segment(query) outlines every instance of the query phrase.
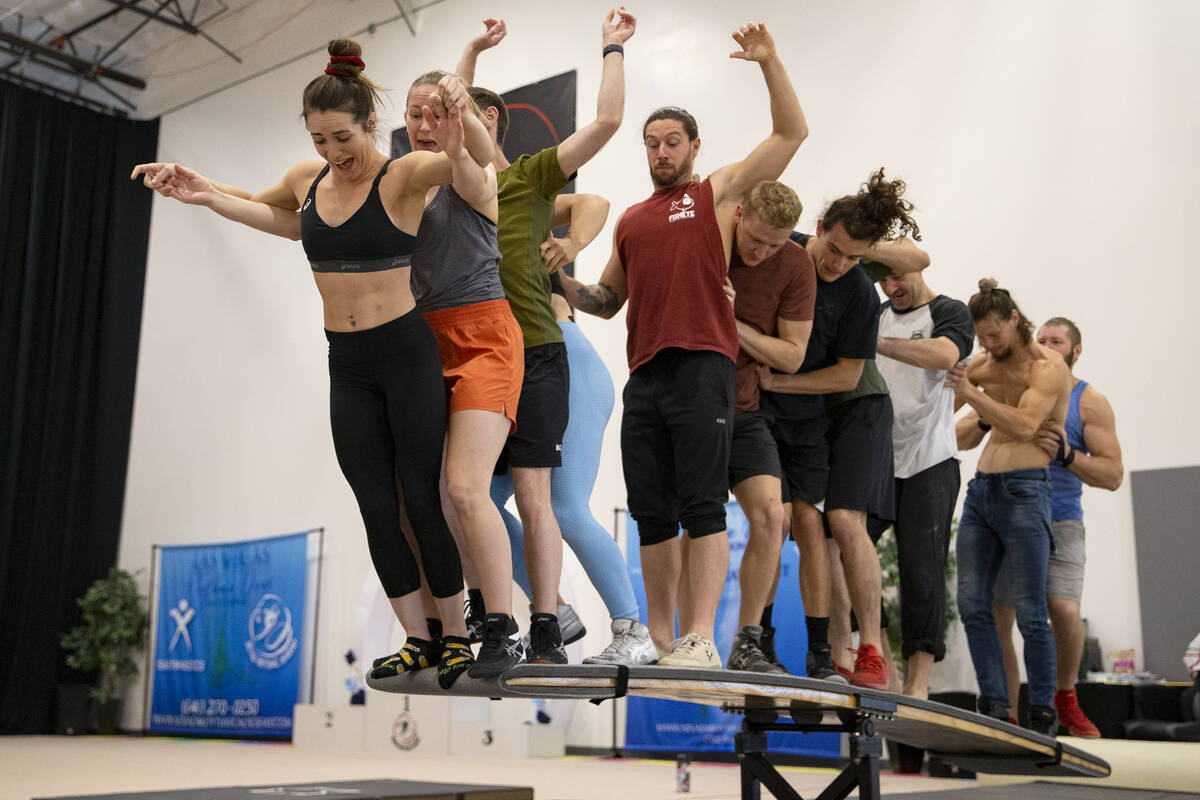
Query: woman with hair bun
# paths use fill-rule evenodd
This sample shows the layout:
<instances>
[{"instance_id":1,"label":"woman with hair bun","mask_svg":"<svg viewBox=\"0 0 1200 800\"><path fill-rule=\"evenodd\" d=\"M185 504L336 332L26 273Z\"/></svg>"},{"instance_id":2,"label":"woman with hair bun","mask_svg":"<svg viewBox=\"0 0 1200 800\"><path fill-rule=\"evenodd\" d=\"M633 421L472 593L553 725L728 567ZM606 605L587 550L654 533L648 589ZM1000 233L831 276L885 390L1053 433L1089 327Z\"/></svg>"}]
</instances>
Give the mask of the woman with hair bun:
<instances>
[{"instance_id":1,"label":"woman with hair bun","mask_svg":"<svg viewBox=\"0 0 1200 800\"><path fill-rule=\"evenodd\" d=\"M415 152L393 160L376 148L376 105L383 91L363 73L362 47L351 39L330 41L328 66L303 91L302 117L320 159L294 164L279 183L253 195L176 164L155 163L136 166L131 177L142 176L146 186L183 203L206 206L222 216L270 234L302 240L322 302L329 349L331 429L339 464L358 501L375 570L408 637L401 651L382 660L381 667L393 674L439 664L439 682L446 689L473 663L461 614L463 599L460 558L441 511L438 486L446 411L440 356L432 330L416 307L410 285L411 264L427 192L436 186L452 184L458 194L479 203L495 202L495 176L484 167L491 161L491 141L482 124L467 109L469 99L460 81L451 75L442 80L421 111L442 152ZM421 572L399 525L401 490L429 586L446 625L441 640L431 635L420 597Z\"/></svg>"}]
</instances>

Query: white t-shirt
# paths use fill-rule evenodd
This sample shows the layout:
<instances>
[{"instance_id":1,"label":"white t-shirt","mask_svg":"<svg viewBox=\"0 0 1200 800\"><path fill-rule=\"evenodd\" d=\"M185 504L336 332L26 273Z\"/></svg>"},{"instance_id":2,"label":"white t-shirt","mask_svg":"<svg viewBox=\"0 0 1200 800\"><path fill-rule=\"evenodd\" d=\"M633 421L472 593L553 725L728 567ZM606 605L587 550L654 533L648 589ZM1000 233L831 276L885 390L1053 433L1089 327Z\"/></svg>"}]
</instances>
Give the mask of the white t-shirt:
<instances>
[{"instance_id":1,"label":"white t-shirt","mask_svg":"<svg viewBox=\"0 0 1200 800\"><path fill-rule=\"evenodd\" d=\"M894 412L893 435L895 478L908 478L957 454L954 409L954 392L944 386L945 370L925 370L879 354L876 363L889 388ZM974 330L970 313L962 302L938 294L927 304L904 311L894 310L890 301L881 306L879 337L906 339L948 338L959 348L960 360L968 357L973 346Z\"/></svg>"}]
</instances>

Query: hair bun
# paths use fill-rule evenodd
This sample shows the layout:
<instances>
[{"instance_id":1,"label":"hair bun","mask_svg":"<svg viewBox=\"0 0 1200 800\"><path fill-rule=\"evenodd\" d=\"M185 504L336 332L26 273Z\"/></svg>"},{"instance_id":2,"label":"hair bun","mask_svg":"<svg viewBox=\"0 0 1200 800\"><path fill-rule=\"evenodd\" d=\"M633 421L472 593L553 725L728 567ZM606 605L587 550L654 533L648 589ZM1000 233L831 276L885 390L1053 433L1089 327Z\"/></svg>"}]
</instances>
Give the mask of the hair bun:
<instances>
[{"instance_id":1,"label":"hair bun","mask_svg":"<svg viewBox=\"0 0 1200 800\"><path fill-rule=\"evenodd\" d=\"M978 287L981 293L988 293L994 290L998 289L998 281L992 278L984 278L979 280Z\"/></svg>"},{"instance_id":2,"label":"hair bun","mask_svg":"<svg viewBox=\"0 0 1200 800\"><path fill-rule=\"evenodd\" d=\"M355 40L342 38L329 41L327 48L330 58L329 62L325 70L326 74L337 75L350 79L356 78L365 69L365 64L361 58L362 48Z\"/></svg>"}]
</instances>

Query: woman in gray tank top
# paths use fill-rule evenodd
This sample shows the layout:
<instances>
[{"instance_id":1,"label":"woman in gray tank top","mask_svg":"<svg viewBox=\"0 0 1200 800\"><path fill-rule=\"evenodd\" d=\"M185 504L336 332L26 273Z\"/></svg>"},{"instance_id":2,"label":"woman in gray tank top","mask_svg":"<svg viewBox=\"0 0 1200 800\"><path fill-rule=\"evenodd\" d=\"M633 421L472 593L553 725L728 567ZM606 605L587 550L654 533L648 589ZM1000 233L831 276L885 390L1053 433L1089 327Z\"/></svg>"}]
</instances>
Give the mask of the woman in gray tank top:
<instances>
[{"instance_id":1,"label":"woman in gray tank top","mask_svg":"<svg viewBox=\"0 0 1200 800\"><path fill-rule=\"evenodd\" d=\"M438 339L449 398L449 422L443 469L444 478L443 505L448 521L459 538L468 583L481 589L488 614L484 625L483 645L469 674L473 677L493 677L521 660L522 654L512 613L512 579L511 552L505 525L489 494L493 470L509 434L514 430L524 366L524 341L504 294L498 271L500 253L496 241L497 206L494 169L489 168L493 192L486 198L466 196L450 187L436 187L428 193L413 258L412 285L415 299ZM440 148L420 111L445 73L435 72L420 76L410 88L407 107L408 133L412 149L437 152Z\"/></svg>"}]
</instances>

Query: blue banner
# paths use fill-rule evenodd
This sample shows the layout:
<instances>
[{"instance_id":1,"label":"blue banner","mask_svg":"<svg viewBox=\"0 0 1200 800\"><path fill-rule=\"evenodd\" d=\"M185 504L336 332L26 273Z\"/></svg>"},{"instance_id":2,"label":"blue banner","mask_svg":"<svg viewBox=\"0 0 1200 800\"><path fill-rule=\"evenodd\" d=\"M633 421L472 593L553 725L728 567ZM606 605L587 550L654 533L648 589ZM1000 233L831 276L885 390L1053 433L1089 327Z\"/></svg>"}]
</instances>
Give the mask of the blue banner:
<instances>
[{"instance_id":1,"label":"blue banner","mask_svg":"<svg viewBox=\"0 0 1200 800\"><path fill-rule=\"evenodd\" d=\"M714 706L631 696L627 702L626 749L678 752L732 752L734 735L741 729L742 715L723 712ZM783 547L779 582L773 610L778 658L793 675L804 675L807 637L798 583L798 548L790 538ZM717 650L725 662L737 632L740 600L739 570L748 537L748 522L739 505L732 502L725 504L730 550L730 564L717 613L715 631ZM768 740L769 751L836 759L840 752L840 734L769 732ZM645 594L636 522L626 513L626 556L631 578L645 622Z\"/></svg>"},{"instance_id":2,"label":"blue banner","mask_svg":"<svg viewBox=\"0 0 1200 800\"><path fill-rule=\"evenodd\" d=\"M291 736L293 711L300 689L304 646L308 533L302 533L265 539L212 545L162 547L161 553L152 700L149 729L154 732L201 734L241 737Z\"/></svg>"}]
</instances>

